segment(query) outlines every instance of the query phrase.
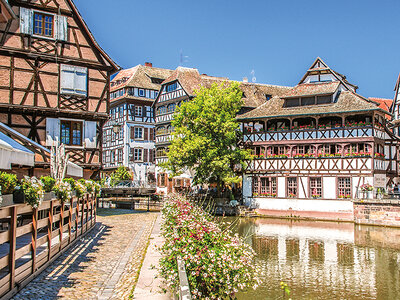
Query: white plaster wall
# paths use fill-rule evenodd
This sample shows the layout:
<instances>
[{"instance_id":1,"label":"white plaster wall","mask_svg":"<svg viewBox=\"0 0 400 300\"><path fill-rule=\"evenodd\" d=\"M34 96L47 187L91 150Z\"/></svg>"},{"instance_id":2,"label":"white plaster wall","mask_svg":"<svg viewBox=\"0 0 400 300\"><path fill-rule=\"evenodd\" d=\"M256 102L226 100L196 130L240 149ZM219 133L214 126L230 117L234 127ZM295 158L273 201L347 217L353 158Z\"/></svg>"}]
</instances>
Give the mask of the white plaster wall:
<instances>
[{"instance_id":1,"label":"white plaster wall","mask_svg":"<svg viewBox=\"0 0 400 300\"><path fill-rule=\"evenodd\" d=\"M306 211L329 212L353 212L353 202L346 200L332 200L304 199L285 199L263 198L254 198L260 209L271 210L289 210Z\"/></svg>"},{"instance_id":2,"label":"white plaster wall","mask_svg":"<svg viewBox=\"0 0 400 300\"><path fill-rule=\"evenodd\" d=\"M284 177L278 177L277 180L277 197L286 197L286 178Z\"/></svg>"},{"instance_id":3,"label":"white plaster wall","mask_svg":"<svg viewBox=\"0 0 400 300\"><path fill-rule=\"evenodd\" d=\"M328 199L335 199L337 198L336 187L336 177L324 177L322 178L323 194L323 198Z\"/></svg>"}]
</instances>

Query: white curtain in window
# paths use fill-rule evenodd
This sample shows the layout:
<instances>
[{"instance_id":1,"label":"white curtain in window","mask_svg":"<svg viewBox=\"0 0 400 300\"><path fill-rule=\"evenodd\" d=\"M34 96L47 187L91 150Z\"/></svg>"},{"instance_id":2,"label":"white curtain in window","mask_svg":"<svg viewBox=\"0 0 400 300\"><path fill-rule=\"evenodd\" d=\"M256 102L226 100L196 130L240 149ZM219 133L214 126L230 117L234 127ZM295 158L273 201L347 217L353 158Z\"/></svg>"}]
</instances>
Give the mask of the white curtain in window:
<instances>
[{"instance_id":1,"label":"white curtain in window","mask_svg":"<svg viewBox=\"0 0 400 300\"><path fill-rule=\"evenodd\" d=\"M86 148L96 148L97 140L97 123L93 121L85 121L84 135L85 147Z\"/></svg>"}]
</instances>

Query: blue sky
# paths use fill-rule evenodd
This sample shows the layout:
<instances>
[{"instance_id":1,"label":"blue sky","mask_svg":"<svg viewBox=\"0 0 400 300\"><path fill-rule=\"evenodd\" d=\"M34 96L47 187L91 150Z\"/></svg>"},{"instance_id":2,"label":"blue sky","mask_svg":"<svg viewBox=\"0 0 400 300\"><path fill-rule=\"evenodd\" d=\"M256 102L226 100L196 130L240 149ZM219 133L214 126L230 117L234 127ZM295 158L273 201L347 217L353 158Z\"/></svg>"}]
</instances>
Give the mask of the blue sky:
<instances>
[{"instance_id":1,"label":"blue sky","mask_svg":"<svg viewBox=\"0 0 400 300\"><path fill-rule=\"evenodd\" d=\"M180 64L180 50L188 58L184 66L198 68L201 73L218 76L224 76L234 80L241 80L245 77L252 78L251 70L255 70L256 82L291 86L296 85L316 57L320 56L331 68L347 76L348 80L361 88L357 91L363 96L393 98L394 94L393 89L400 71L400 0L354 0L350 1L340 0L333 1L317 0L266 0L250 1L226 0L203 0L199 1L187 0L74 0L77 6L99 43L121 67L126 68L149 61L158 67L175 69Z\"/></svg>"}]
</instances>

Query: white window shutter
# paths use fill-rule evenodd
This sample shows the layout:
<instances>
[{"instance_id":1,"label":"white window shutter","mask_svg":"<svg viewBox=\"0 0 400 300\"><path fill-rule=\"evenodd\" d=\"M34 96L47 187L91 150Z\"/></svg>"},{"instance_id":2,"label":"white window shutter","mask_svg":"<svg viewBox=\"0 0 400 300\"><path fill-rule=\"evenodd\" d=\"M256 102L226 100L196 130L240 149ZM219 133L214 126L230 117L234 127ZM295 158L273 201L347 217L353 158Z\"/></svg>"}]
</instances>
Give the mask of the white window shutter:
<instances>
[{"instance_id":1,"label":"white window shutter","mask_svg":"<svg viewBox=\"0 0 400 300\"><path fill-rule=\"evenodd\" d=\"M97 146L97 122L91 121L85 121L84 135L85 147L86 148L96 148Z\"/></svg>"},{"instance_id":2,"label":"white window shutter","mask_svg":"<svg viewBox=\"0 0 400 300\"><path fill-rule=\"evenodd\" d=\"M73 94L75 93L74 82L75 73L75 69L73 66L65 65L61 65L61 83L60 81L61 87L61 93Z\"/></svg>"},{"instance_id":3,"label":"white window shutter","mask_svg":"<svg viewBox=\"0 0 400 300\"><path fill-rule=\"evenodd\" d=\"M55 38L58 40L63 41L67 41L68 39L68 20L66 16L56 15L55 18Z\"/></svg>"},{"instance_id":4,"label":"white window shutter","mask_svg":"<svg viewBox=\"0 0 400 300\"><path fill-rule=\"evenodd\" d=\"M75 80L74 84L75 88L75 93L77 94L86 96L87 94L87 68L79 67L75 67Z\"/></svg>"},{"instance_id":5,"label":"white window shutter","mask_svg":"<svg viewBox=\"0 0 400 300\"><path fill-rule=\"evenodd\" d=\"M60 138L60 120L58 119L50 118L46 118L46 145L49 146L56 146L59 144Z\"/></svg>"},{"instance_id":6,"label":"white window shutter","mask_svg":"<svg viewBox=\"0 0 400 300\"><path fill-rule=\"evenodd\" d=\"M32 35L33 33L33 10L22 7L20 7L20 32L24 34L27 34Z\"/></svg>"}]
</instances>

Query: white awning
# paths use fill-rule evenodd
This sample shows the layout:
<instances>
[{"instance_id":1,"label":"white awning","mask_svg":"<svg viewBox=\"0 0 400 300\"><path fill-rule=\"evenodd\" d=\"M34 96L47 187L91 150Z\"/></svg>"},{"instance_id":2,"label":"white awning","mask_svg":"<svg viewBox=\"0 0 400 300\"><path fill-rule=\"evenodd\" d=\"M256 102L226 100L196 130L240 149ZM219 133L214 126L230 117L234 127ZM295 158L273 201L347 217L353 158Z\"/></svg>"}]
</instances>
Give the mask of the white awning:
<instances>
[{"instance_id":1,"label":"white awning","mask_svg":"<svg viewBox=\"0 0 400 300\"><path fill-rule=\"evenodd\" d=\"M31 151L19 143L8 136L1 132L0 133L0 169L11 169L12 164L34 167L35 154Z\"/></svg>"},{"instance_id":2,"label":"white awning","mask_svg":"<svg viewBox=\"0 0 400 300\"><path fill-rule=\"evenodd\" d=\"M68 162L67 169L67 175L77 177L83 177L83 168L74 163L70 162Z\"/></svg>"}]
</instances>

